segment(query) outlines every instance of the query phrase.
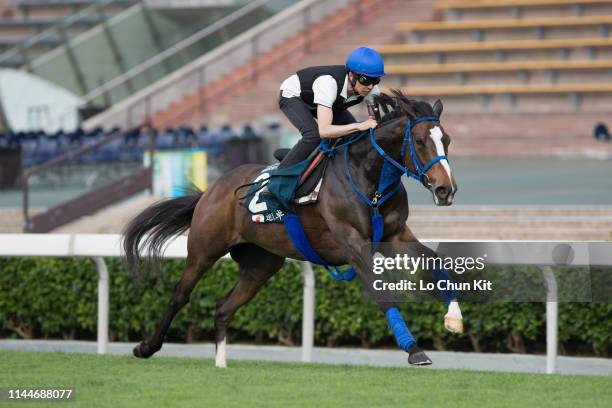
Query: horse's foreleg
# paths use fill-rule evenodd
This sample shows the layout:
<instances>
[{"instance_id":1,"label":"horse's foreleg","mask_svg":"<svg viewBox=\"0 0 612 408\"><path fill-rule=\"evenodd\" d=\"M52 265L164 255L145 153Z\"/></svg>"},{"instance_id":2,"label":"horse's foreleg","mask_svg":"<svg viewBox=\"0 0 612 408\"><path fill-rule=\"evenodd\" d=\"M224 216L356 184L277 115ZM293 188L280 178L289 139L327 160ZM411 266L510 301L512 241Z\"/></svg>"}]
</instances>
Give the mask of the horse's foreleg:
<instances>
[{"instance_id":1,"label":"horse's foreleg","mask_svg":"<svg viewBox=\"0 0 612 408\"><path fill-rule=\"evenodd\" d=\"M215 366L219 368L227 367L226 357L227 339L227 329L237 310L252 299L269 279L280 269L284 262L284 258L272 254L260 248L253 245L246 244L231 250L231 255L238 262L240 274L238 281L225 297L218 302L215 317L215 337L216 345Z\"/></svg>"},{"instance_id":2,"label":"horse's foreleg","mask_svg":"<svg viewBox=\"0 0 612 408\"><path fill-rule=\"evenodd\" d=\"M379 277L374 275L370 268L360 266L355 268L362 283L372 294L379 307L384 313L387 319L388 326L395 338L397 344L400 348L408 353L408 362L412 365L428 365L433 364L431 360L422 349L418 346L416 341L409 329L396 304L395 303L380 299L380 294L374 288L374 281ZM353 264L361 263L354 259Z\"/></svg>"},{"instance_id":3,"label":"horse's foreleg","mask_svg":"<svg viewBox=\"0 0 612 408\"><path fill-rule=\"evenodd\" d=\"M458 300L458 294L456 290L440 290L443 301L447 306L447 312L444 317L444 327L449 331L453 333L463 333L463 319ZM411 244L406 248L402 248L403 253L407 248L411 254L416 257L424 254L428 257L437 257L436 253L427 247L420 243L409 228L406 225L395 238L394 236L390 241L396 244ZM452 282L453 280L448 271L443 268L435 268L431 271L435 281L448 281Z\"/></svg>"},{"instance_id":4,"label":"horse's foreleg","mask_svg":"<svg viewBox=\"0 0 612 408\"><path fill-rule=\"evenodd\" d=\"M188 258L181 277L179 281L176 285L172 296L166 307L164 314L153 335L140 343L134 348L133 353L136 357L143 358L148 358L161 349L166 334L173 319L180 310L188 303L191 292L206 270L213 265L216 259L202 259L190 254Z\"/></svg>"},{"instance_id":5,"label":"horse's foreleg","mask_svg":"<svg viewBox=\"0 0 612 408\"><path fill-rule=\"evenodd\" d=\"M349 226L342 226L337 222L331 229L338 242L345 242L350 264L354 267L362 284L371 294L376 303L386 316L389 328L394 335L398 346L408 353L408 362L412 365L428 365L432 364L431 359L418 347L417 342L411 333L396 304L393 302L380 298L380 293L375 290L375 280L380 278L375 275L365 259L362 251L367 243L358 231Z\"/></svg>"}]
</instances>

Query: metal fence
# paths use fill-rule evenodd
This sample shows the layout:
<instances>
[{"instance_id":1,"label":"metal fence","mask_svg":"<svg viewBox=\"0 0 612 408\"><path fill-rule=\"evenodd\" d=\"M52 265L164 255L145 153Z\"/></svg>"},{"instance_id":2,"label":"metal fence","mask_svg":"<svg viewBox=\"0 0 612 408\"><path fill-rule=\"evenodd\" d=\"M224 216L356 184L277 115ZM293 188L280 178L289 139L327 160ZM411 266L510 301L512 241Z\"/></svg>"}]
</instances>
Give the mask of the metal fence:
<instances>
[{"instance_id":1,"label":"metal fence","mask_svg":"<svg viewBox=\"0 0 612 408\"><path fill-rule=\"evenodd\" d=\"M98 324L97 329L98 353L105 354L108 344L109 282L109 274L103 257L121 257L120 235L104 234L0 234L0 256L74 257L88 257L93 259L96 264L98 272ZM546 332L547 354L546 373L556 373L558 342L558 294L557 283L551 267L557 264L545 250L527 261L508 253L492 251L494 256L487 259L487 263L503 265L524 265L537 266L542 270L547 286L546 319ZM312 361L314 338L315 300L315 278L312 267L309 262L302 262L302 272L304 281L302 353L302 361L308 362ZM590 244L592 254L589 260L579 256L571 262L570 266L587 266L591 265L612 266L611 242L580 242L576 244ZM185 258L187 254L187 237L180 236L165 246L165 258ZM426 245L437 244L440 240L420 240ZM505 241L486 241L493 244ZM464 240L460 242L484 242ZM222 259L230 259L227 255ZM546 244L554 245L554 242Z\"/></svg>"}]
</instances>

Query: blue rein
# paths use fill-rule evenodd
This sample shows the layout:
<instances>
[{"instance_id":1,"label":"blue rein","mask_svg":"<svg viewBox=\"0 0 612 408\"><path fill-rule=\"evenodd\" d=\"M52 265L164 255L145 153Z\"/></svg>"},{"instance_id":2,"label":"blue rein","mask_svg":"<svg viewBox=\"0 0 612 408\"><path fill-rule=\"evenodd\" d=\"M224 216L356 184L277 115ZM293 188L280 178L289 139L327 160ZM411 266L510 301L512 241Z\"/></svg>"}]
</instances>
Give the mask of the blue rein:
<instances>
[{"instance_id":1,"label":"blue rein","mask_svg":"<svg viewBox=\"0 0 612 408\"><path fill-rule=\"evenodd\" d=\"M413 120L408 120L402 146L401 159L403 163L406 153L406 145L408 145L415 172L392 159L375 140L373 129L369 130L371 144L385 160L379 179L375 194L371 199L361 192L353 180L348 163L348 154L349 146L367 135L366 131L353 136L343 143L331 148L324 139L320 144L320 150L330 157L337 151L344 148L344 170L350 185L352 189L360 199L372 209L372 237L373 251L375 251L383 236L384 222L378 207L398 192L401 185L400 180L404 174L422 183L426 173L434 164L442 160L448 160L446 155L436 156L425 165L421 163L416 152L412 135L412 128L416 125L423 122L439 122L439 116L431 116ZM356 275L352 266L344 275L338 268L332 269L323 263L334 280L352 280Z\"/></svg>"}]
</instances>

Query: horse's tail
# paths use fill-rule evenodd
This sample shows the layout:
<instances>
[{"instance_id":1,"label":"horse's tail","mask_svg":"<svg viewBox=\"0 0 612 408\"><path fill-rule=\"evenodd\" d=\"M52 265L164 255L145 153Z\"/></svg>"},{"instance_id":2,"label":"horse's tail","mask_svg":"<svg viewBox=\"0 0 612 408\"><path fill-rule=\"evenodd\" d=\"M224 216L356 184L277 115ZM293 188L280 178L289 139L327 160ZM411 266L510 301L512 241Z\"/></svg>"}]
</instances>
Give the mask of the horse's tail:
<instances>
[{"instance_id":1,"label":"horse's tail","mask_svg":"<svg viewBox=\"0 0 612 408\"><path fill-rule=\"evenodd\" d=\"M123 233L123 247L128 265L131 271L135 272L143 259L140 251L149 248L146 259L155 261L161 257L163 244L170 238L183 233L190 227L195 207L203 193L196 189L192 194L158 202L148 207L129 222Z\"/></svg>"}]
</instances>

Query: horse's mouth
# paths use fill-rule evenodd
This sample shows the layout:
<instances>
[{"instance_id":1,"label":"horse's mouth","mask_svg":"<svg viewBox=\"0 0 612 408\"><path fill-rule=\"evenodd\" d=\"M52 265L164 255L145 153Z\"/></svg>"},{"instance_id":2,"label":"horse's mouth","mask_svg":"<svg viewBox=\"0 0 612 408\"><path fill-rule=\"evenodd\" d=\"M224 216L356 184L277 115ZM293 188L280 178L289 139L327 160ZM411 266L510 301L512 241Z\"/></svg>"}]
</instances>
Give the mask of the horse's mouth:
<instances>
[{"instance_id":1,"label":"horse's mouth","mask_svg":"<svg viewBox=\"0 0 612 408\"><path fill-rule=\"evenodd\" d=\"M454 189L443 186L439 186L435 188L429 184L428 188L432 194L434 202L437 206L448 206L452 205L454 196Z\"/></svg>"},{"instance_id":2,"label":"horse's mouth","mask_svg":"<svg viewBox=\"0 0 612 408\"><path fill-rule=\"evenodd\" d=\"M451 206L453 202L452 198L449 199L444 201L441 201L434 196L434 200L437 206Z\"/></svg>"},{"instance_id":3,"label":"horse's mouth","mask_svg":"<svg viewBox=\"0 0 612 408\"><path fill-rule=\"evenodd\" d=\"M452 205L452 198L443 201L441 200L433 194L434 202L436 206L448 206Z\"/></svg>"}]
</instances>

